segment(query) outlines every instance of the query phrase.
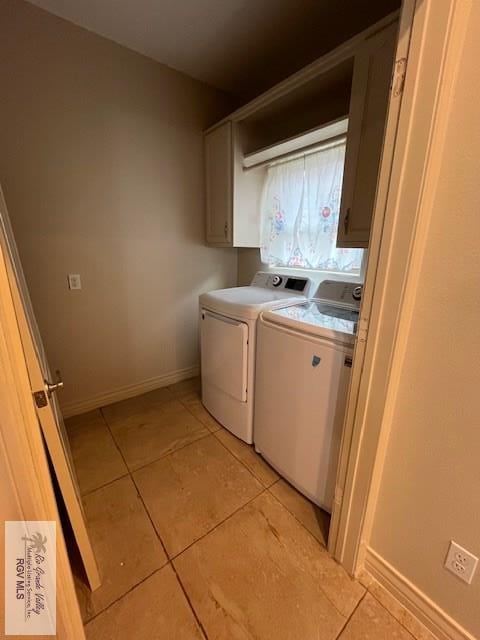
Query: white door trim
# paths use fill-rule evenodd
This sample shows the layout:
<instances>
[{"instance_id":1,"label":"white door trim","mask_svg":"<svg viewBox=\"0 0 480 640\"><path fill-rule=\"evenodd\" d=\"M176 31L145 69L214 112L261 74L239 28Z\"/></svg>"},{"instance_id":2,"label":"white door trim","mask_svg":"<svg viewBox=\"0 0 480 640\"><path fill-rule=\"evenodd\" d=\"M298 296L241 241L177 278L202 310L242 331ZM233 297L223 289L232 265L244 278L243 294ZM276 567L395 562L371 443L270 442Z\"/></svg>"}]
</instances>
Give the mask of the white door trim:
<instances>
[{"instance_id":1,"label":"white door trim","mask_svg":"<svg viewBox=\"0 0 480 640\"><path fill-rule=\"evenodd\" d=\"M371 361L379 319L378 305L374 307L374 296L382 266L381 259L388 255L388 227L392 228L392 221L388 219L387 203L390 192L392 168L398 149L398 133L402 101L404 92L396 91L397 81L395 72L398 67L398 61L408 58L416 0L404 0L403 6L399 21L397 49L395 53L394 74L385 130L385 138L380 166L374 214L369 243L368 257L360 316L358 326L353 366L346 412L337 477L334 508L332 514L328 544L329 551L350 573L354 572L353 563L347 559L346 540L354 521L350 521L354 472L362 435L360 418L368 387L366 383L368 366ZM358 528L354 535L359 536ZM350 545L356 546L353 540Z\"/></svg>"},{"instance_id":2,"label":"white door trim","mask_svg":"<svg viewBox=\"0 0 480 640\"><path fill-rule=\"evenodd\" d=\"M427 239L427 231L443 148L446 126L454 93L455 71L460 58L465 30L470 10L470 3L459 0L446 0L442 4L431 0L405 0L402 19L408 10L414 10L406 76L391 169L386 177L383 164L380 181L387 180L388 187L384 207L378 194L369 258L378 253L378 264L372 269L368 269L362 318L366 317L367 339L364 356L357 364L358 387L350 392L346 426L352 433L351 445L342 451L341 466L347 469L344 487L340 487L341 502L334 523L334 534L330 550L349 572L355 575L362 569L370 534L389 433L390 412L394 402L415 296L418 269ZM363 327L360 325L360 346Z\"/></svg>"}]
</instances>

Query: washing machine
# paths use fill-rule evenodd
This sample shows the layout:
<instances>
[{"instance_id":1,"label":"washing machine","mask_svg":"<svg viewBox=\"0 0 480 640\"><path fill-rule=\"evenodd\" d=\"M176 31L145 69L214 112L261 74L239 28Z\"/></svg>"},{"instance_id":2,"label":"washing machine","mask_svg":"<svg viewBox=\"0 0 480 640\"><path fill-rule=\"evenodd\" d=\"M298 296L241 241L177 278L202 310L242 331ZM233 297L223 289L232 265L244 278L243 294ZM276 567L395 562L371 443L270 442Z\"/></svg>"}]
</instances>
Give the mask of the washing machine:
<instances>
[{"instance_id":1,"label":"washing machine","mask_svg":"<svg viewBox=\"0 0 480 640\"><path fill-rule=\"evenodd\" d=\"M263 311L304 301L313 294L316 284L313 279L268 272L257 272L249 286L217 290L202 294L199 299L200 307L200 323L202 402L205 407L222 425L236 436L250 445L253 441L253 416L255 381L256 324L259 314Z\"/></svg>"},{"instance_id":2,"label":"washing machine","mask_svg":"<svg viewBox=\"0 0 480 640\"><path fill-rule=\"evenodd\" d=\"M331 512L333 502L338 461L359 311L362 287L357 284L327 280L320 284L315 299L286 307L262 312L257 323L256 386L254 420L255 427L254 436L255 448L284 478L312 501L325 510Z\"/></svg>"}]
</instances>

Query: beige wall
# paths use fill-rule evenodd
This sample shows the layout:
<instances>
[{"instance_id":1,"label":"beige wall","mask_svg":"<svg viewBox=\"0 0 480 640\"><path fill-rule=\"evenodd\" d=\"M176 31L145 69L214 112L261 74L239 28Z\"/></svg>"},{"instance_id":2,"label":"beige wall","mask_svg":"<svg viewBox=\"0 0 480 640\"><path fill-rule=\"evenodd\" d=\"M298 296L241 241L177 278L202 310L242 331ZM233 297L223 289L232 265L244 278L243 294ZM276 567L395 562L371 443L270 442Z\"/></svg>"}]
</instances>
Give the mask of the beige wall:
<instances>
[{"instance_id":1,"label":"beige wall","mask_svg":"<svg viewBox=\"0 0 480 640\"><path fill-rule=\"evenodd\" d=\"M479 364L480 344L480 131L478 115L480 92L478 29L480 22L480 3L472 2L472 16L458 76L441 173L421 269L418 275L418 289L398 393L394 406L393 421L370 545L375 551L461 625L480 638L480 569L470 587L442 568L449 542L452 538L480 557L480 368Z\"/></svg>"},{"instance_id":2,"label":"beige wall","mask_svg":"<svg viewBox=\"0 0 480 640\"><path fill-rule=\"evenodd\" d=\"M262 264L260 257L260 249L256 248L240 248L238 251L238 285L243 286L248 285L251 281L253 277L258 270L267 270L269 266Z\"/></svg>"},{"instance_id":3,"label":"beige wall","mask_svg":"<svg viewBox=\"0 0 480 640\"><path fill-rule=\"evenodd\" d=\"M0 74L2 81L0 108L0 175L37 316L52 368L61 368L66 387L61 396L63 404L75 402L197 364L198 360L197 333L197 298L201 291L235 284L237 275L237 251L206 248L204 239L202 130L227 112L230 106L225 96L196 81L18 0L2 0L0 7ZM67 273L81 273L83 291L67 291Z\"/></svg>"}]
</instances>

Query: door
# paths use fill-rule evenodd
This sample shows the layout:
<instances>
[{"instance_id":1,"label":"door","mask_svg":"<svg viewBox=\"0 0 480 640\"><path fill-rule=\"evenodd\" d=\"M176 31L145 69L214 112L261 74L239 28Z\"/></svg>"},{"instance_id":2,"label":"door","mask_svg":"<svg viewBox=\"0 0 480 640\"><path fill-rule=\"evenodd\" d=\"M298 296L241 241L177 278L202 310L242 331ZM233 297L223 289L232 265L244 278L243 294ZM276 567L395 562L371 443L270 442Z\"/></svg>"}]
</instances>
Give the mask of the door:
<instances>
[{"instance_id":1,"label":"door","mask_svg":"<svg viewBox=\"0 0 480 640\"><path fill-rule=\"evenodd\" d=\"M349 116L345 163L337 241L337 247L368 247L376 194L384 137L398 27L396 21L383 30L368 39L355 57Z\"/></svg>"},{"instance_id":2,"label":"door","mask_svg":"<svg viewBox=\"0 0 480 640\"><path fill-rule=\"evenodd\" d=\"M214 387L221 392L240 402L247 402L248 336L248 325L242 322L219 315L202 309L201 319L201 353L202 383Z\"/></svg>"},{"instance_id":3,"label":"door","mask_svg":"<svg viewBox=\"0 0 480 640\"><path fill-rule=\"evenodd\" d=\"M233 240L233 154L232 143L232 122L227 122L205 134L204 142L205 148L206 205L206 238L208 243L220 246L232 246Z\"/></svg>"},{"instance_id":4,"label":"door","mask_svg":"<svg viewBox=\"0 0 480 640\"><path fill-rule=\"evenodd\" d=\"M0 239L7 261L8 274L26 361L38 418L76 539L91 589L94 590L100 586L100 578L86 524L86 520L75 474L68 438L53 387L64 384L59 381L48 389L48 384L52 379L20 261L3 194L0 187Z\"/></svg>"}]
</instances>

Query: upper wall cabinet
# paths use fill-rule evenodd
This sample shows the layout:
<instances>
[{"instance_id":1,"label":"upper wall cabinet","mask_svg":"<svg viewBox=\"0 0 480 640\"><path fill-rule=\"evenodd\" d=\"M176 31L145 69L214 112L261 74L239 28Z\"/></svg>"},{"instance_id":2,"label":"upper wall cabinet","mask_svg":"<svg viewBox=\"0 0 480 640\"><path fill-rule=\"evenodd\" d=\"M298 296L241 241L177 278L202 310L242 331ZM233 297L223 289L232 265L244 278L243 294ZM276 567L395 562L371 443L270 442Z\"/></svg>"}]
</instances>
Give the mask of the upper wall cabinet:
<instances>
[{"instance_id":1,"label":"upper wall cabinet","mask_svg":"<svg viewBox=\"0 0 480 640\"><path fill-rule=\"evenodd\" d=\"M267 172L267 160L254 164L253 159L265 157L273 158L294 141L306 139L321 129L326 131L348 118L346 157L341 201L340 220L337 243L339 247L368 247L386 118L398 27L396 16L390 16L343 44L238 110L205 133L206 191L206 237L208 243L217 246L260 247L261 195Z\"/></svg>"},{"instance_id":2,"label":"upper wall cabinet","mask_svg":"<svg viewBox=\"0 0 480 640\"><path fill-rule=\"evenodd\" d=\"M206 207L206 238L208 243L216 246L260 247L260 199L266 167L257 167L244 171L243 162L248 131L242 129L240 123L227 121L205 133Z\"/></svg>"},{"instance_id":3,"label":"upper wall cabinet","mask_svg":"<svg viewBox=\"0 0 480 640\"><path fill-rule=\"evenodd\" d=\"M396 22L385 29L366 40L355 56L354 68L349 113L349 121L337 243L337 247L368 247L369 238L376 193L377 181L383 145L384 133L389 99L398 27Z\"/></svg>"},{"instance_id":4,"label":"upper wall cabinet","mask_svg":"<svg viewBox=\"0 0 480 640\"><path fill-rule=\"evenodd\" d=\"M228 121L206 134L204 142L205 154L206 186L206 238L208 243L220 246L231 246L233 237L232 230L233 200L232 202L233 186L232 143L232 124Z\"/></svg>"}]
</instances>

